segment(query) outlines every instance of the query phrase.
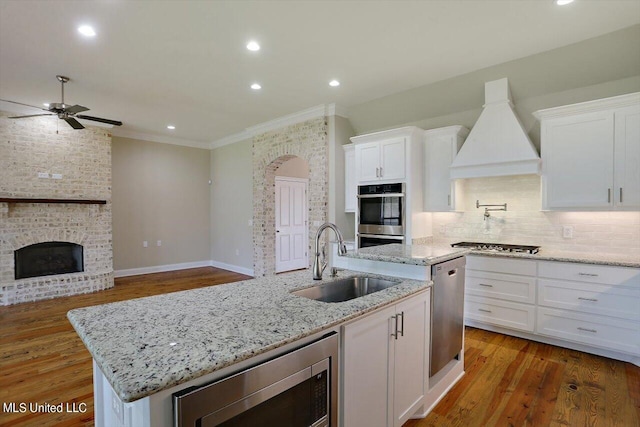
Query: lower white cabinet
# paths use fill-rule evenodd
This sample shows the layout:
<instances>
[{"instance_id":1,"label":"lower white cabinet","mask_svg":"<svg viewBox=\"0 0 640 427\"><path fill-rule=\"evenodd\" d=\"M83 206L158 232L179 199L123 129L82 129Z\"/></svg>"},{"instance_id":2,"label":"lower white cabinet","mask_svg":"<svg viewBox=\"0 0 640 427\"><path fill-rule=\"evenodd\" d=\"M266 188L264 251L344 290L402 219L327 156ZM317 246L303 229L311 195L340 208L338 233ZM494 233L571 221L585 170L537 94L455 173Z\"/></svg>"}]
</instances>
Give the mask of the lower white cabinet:
<instances>
[{"instance_id":1,"label":"lower white cabinet","mask_svg":"<svg viewBox=\"0 0 640 427\"><path fill-rule=\"evenodd\" d=\"M516 335L567 346L638 364L640 353L640 269L635 268L552 261L541 261L485 256L468 256L465 284L465 320L473 326L498 327L499 332L518 331Z\"/></svg>"},{"instance_id":2,"label":"lower white cabinet","mask_svg":"<svg viewBox=\"0 0 640 427\"><path fill-rule=\"evenodd\" d=\"M393 427L400 426L412 416L423 403L425 393L426 377L428 365L428 353L430 314L430 288L397 304L373 313L343 327L342 379L343 383L342 395L343 423L344 427Z\"/></svg>"}]
</instances>

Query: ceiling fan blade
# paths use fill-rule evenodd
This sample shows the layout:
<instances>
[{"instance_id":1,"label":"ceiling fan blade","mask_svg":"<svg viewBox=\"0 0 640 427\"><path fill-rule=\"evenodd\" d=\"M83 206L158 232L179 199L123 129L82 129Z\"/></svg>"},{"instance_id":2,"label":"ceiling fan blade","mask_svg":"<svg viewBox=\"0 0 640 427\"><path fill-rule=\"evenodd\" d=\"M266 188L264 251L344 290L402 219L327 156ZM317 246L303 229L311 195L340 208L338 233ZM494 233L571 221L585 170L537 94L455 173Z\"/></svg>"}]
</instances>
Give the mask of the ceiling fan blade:
<instances>
[{"instance_id":1,"label":"ceiling fan blade","mask_svg":"<svg viewBox=\"0 0 640 427\"><path fill-rule=\"evenodd\" d=\"M90 109L83 106L77 105L72 106L67 108L65 108L65 112L69 113L70 114L74 114L85 111L87 111Z\"/></svg>"},{"instance_id":2,"label":"ceiling fan blade","mask_svg":"<svg viewBox=\"0 0 640 427\"><path fill-rule=\"evenodd\" d=\"M14 119L25 118L41 116L45 116L56 115L54 114L48 113L44 113L42 114L37 114L29 115L17 116L7 117L10 119Z\"/></svg>"},{"instance_id":3,"label":"ceiling fan blade","mask_svg":"<svg viewBox=\"0 0 640 427\"><path fill-rule=\"evenodd\" d=\"M49 111L50 110L46 109L28 104L2 99L0 99L0 101L26 106L34 108L45 111Z\"/></svg>"},{"instance_id":4,"label":"ceiling fan blade","mask_svg":"<svg viewBox=\"0 0 640 427\"><path fill-rule=\"evenodd\" d=\"M73 128L78 130L80 129L84 129L84 126L74 118L66 118L62 119L64 120Z\"/></svg>"},{"instance_id":5,"label":"ceiling fan blade","mask_svg":"<svg viewBox=\"0 0 640 427\"><path fill-rule=\"evenodd\" d=\"M95 121L116 126L121 126L123 122L119 121L113 120L96 117L83 115L76 115L76 117L81 119Z\"/></svg>"}]
</instances>

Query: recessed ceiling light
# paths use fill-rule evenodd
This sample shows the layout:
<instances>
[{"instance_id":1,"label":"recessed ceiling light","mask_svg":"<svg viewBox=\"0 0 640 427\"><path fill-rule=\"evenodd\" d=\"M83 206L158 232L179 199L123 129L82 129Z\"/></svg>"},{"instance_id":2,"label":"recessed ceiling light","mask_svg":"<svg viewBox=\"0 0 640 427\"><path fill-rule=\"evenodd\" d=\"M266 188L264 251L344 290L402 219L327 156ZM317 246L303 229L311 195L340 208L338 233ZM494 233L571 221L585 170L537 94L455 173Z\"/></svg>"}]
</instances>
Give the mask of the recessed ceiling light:
<instances>
[{"instance_id":1,"label":"recessed ceiling light","mask_svg":"<svg viewBox=\"0 0 640 427\"><path fill-rule=\"evenodd\" d=\"M261 85L257 83L253 83L250 87L252 88L250 89L256 90L260 90L262 88Z\"/></svg>"},{"instance_id":2,"label":"recessed ceiling light","mask_svg":"<svg viewBox=\"0 0 640 427\"><path fill-rule=\"evenodd\" d=\"M169 125L168 124L167 129L171 130L175 130L175 126L173 125Z\"/></svg>"},{"instance_id":3,"label":"recessed ceiling light","mask_svg":"<svg viewBox=\"0 0 640 427\"><path fill-rule=\"evenodd\" d=\"M87 37L92 37L96 35L96 33L94 29L90 26L86 25L83 25L78 28L78 32Z\"/></svg>"},{"instance_id":4,"label":"recessed ceiling light","mask_svg":"<svg viewBox=\"0 0 640 427\"><path fill-rule=\"evenodd\" d=\"M330 86L335 87L339 86L340 84L340 82L336 80L331 80L329 83Z\"/></svg>"},{"instance_id":5,"label":"recessed ceiling light","mask_svg":"<svg viewBox=\"0 0 640 427\"><path fill-rule=\"evenodd\" d=\"M248 50L252 51L256 51L260 50L260 45L256 42L254 41L250 41L246 46Z\"/></svg>"},{"instance_id":6,"label":"recessed ceiling light","mask_svg":"<svg viewBox=\"0 0 640 427\"><path fill-rule=\"evenodd\" d=\"M571 3L575 0L555 0L556 4L560 6L566 5Z\"/></svg>"}]
</instances>

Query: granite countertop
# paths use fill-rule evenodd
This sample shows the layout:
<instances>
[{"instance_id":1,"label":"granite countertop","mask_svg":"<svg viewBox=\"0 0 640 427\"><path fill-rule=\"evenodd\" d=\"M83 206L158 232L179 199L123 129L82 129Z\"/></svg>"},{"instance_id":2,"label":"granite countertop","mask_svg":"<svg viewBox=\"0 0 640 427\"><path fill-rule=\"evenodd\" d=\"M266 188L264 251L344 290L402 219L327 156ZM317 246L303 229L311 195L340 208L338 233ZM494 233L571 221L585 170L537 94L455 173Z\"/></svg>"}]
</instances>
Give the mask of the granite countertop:
<instances>
[{"instance_id":1,"label":"granite countertop","mask_svg":"<svg viewBox=\"0 0 640 427\"><path fill-rule=\"evenodd\" d=\"M357 249L352 251L348 251L345 257L406 264L420 265L427 266L439 263L468 254L470 250L466 248L453 248L449 246L419 245L405 245L396 243Z\"/></svg>"},{"instance_id":2,"label":"granite countertop","mask_svg":"<svg viewBox=\"0 0 640 427\"><path fill-rule=\"evenodd\" d=\"M470 254L483 256L502 257L526 259L580 263L614 266L640 268L640 256L599 253L576 252L562 251L543 248L536 254L491 251L472 250Z\"/></svg>"},{"instance_id":3,"label":"granite countertop","mask_svg":"<svg viewBox=\"0 0 640 427\"><path fill-rule=\"evenodd\" d=\"M499 257L568 262L640 268L640 256L622 255L601 253L573 252L542 248L537 254L476 250L465 248L453 248L447 245L413 245L389 244L385 245L364 248L348 251L345 257L406 264L423 265L427 266L442 262L456 257L468 254L495 257Z\"/></svg>"},{"instance_id":4,"label":"granite countertop","mask_svg":"<svg viewBox=\"0 0 640 427\"><path fill-rule=\"evenodd\" d=\"M399 285L349 301L338 303L324 303L289 294L290 290L317 285L319 281L313 281L309 269L274 276L72 310L68 314L68 318L113 388L123 402L130 402L210 373L339 324L426 288L432 283L405 279ZM364 273L341 271L337 279ZM324 283L334 280L325 272Z\"/></svg>"}]
</instances>

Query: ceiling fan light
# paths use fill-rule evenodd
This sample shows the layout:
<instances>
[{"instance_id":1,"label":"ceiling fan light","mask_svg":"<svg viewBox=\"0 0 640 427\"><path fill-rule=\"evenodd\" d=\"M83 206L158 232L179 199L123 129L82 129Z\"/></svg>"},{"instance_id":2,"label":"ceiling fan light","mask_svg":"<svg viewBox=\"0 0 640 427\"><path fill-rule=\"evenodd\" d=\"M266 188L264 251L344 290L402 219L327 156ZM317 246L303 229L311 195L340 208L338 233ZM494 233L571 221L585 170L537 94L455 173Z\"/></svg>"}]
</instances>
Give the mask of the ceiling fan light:
<instances>
[{"instance_id":1,"label":"ceiling fan light","mask_svg":"<svg viewBox=\"0 0 640 427\"><path fill-rule=\"evenodd\" d=\"M89 37L93 37L97 34L96 33L92 26L87 25L83 25L79 27L78 28L78 32L84 36Z\"/></svg>"}]
</instances>

